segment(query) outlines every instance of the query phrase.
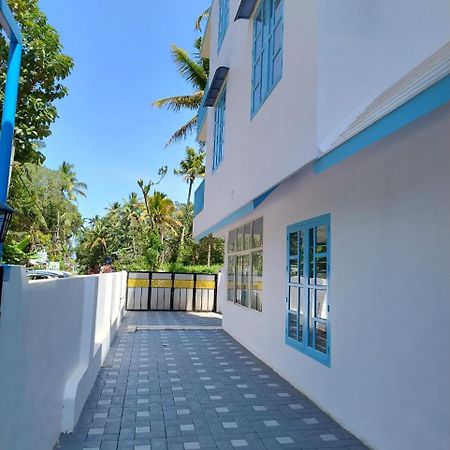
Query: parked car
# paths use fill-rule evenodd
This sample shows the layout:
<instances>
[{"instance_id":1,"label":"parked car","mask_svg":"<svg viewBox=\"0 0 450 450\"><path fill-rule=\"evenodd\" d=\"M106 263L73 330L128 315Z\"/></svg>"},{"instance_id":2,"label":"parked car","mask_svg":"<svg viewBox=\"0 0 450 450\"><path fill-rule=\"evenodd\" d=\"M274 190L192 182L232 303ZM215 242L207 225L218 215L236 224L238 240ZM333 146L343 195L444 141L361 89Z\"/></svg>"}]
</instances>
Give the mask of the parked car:
<instances>
[{"instance_id":1,"label":"parked car","mask_svg":"<svg viewBox=\"0 0 450 450\"><path fill-rule=\"evenodd\" d=\"M37 269L39 270L28 270L27 272L27 276L29 280L42 280L46 279L65 278L70 277L70 273L68 272L63 271L43 270Z\"/></svg>"}]
</instances>

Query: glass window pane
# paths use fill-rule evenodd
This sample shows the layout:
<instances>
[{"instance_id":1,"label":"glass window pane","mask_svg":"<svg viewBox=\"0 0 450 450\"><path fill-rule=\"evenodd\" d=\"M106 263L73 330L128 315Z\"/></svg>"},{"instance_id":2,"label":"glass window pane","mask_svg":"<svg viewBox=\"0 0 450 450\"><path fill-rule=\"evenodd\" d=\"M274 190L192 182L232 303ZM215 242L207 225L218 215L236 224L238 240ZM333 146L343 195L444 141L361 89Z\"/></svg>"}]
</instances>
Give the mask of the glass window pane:
<instances>
[{"instance_id":1,"label":"glass window pane","mask_svg":"<svg viewBox=\"0 0 450 450\"><path fill-rule=\"evenodd\" d=\"M316 323L315 334L315 349L321 352L326 354L327 352L327 325L323 323L318 322Z\"/></svg>"},{"instance_id":2,"label":"glass window pane","mask_svg":"<svg viewBox=\"0 0 450 450\"><path fill-rule=\"evenodd\" d=\"M242 293L242 256L237 256L236 259L236 303L241 303Z\"/></svg>"},{"instance_id":3,"label":"glass window pane","mask_svg":"<svg viewBox=\"0 0 450 450\"><path fill-rule=\"evenodd\" d=\"M289 264L289 283L298 284L298 263L297 259L290 259Z\"/></svg>"},{"instance_id":4,"label":"glass window pane","mask_svg":"<svg viewBox=\"0 0 450 450\"><path fill-rule=\"evenodd\" d=\"M322 225L317 227L316 228L316 253L326 253L327 251L327 227L326 225Z\"/></svg>"},{"instance_id":5,"label":"glass window pane","mask_svg":"<svg viewBox=\"0 0 450 450\"><path fill-rule=\"evenodd\" d=\"M250 302L249 303L250 285L250 256L251 255L247 254L242 256L242 282L241 303L242 305L248 307Z\"/></svg>"},{"instance_id":6,"label":"glass window pane","mask_svg":"<svg viewBox=\"0 0 450 450\"><path fill-rule=\"evenodd\" d=\"M304 233L303 231L299 233L299 263L300 279L300 283L303 284L305 283L304 274Z\"/></svg>"},{"instance_id":7,"label":"glass window pane","mask_svg":"<svg viewBox=\"0 0 450 450\"><path fill-rule=\"evenodd\" d=\"M298 253L298 233L296 232L292 233L290 233L289 238L289 252L290 256L296 256Z\"/></svg>"},{"instance_id":8,"label":"glass window pane","mask_svg":"<svg viewBox=\"0 0 450 450\"><path fill-rule=\"evenodd\" d=\"M263 8L261 7L256 14L254 21L254 29L255 35L257 35L262 32L263 24Z\"/></svg>"},{"instance_id":9,"label":"glass window pane","mask_svg":"<svg viewBox=\"0 0 450 450\"><path fill-rule=\"evenodd\" d=\"M244 225L244 250L247 250L251 248L252 246L252 242L251 244L252 239L251 226L253 224L249 223Z\"/></svg>"},{"instance_id":10,"label":"glass window pane","mask_svg":"<svg viewBox=\"0 0 450 450\"><path fill-rule=\"evenodd\" d=\"M289 310L292 311L298 311L298 287L296 286L289 286Z\"/></svg>"},{"instance_id":11,"label":"glass window pane","mask_svg":"<svg viewBox=\"0 0 450 450\"><path fill-rule=\"evenodd\" d=\"M234 252L236 249L236 230L233 230L229 232L228 237L228 252Z\"/></svg>"},{"instance_id":12,"label":"glass window pane","mask_svg":"<svg viewBox=\"0 0 450 450\"><path fill-rule=\"evenodd\" d=\"M237 251L242 251L244 246L244 226L242 226L237 229Z\"/></svg>"},{"instance_id":13,"label":"glass window pane","mask_svg":"<svg viewBox=\"0 0 450 450\"><path fill-rule=\"evenodd\" d=\"M258 248L263 246L263 218L260 218L254 221L253 222L253 235L252 233L253 239L253 248Z\"/></svg>"},{"instance_id":14,"label":"glass window pane","mask_svg":"<svg viewBox=\"0 0 450 450\"><path fill-rule=\"evenodd\" d=\"M274 42L273 55L276 55L281 48L282 47L283 31L283 25L281 21L280 20L275 26L273 34L274 36Z\"/></svg>"},{"instance_id":15,"label":"glass window pane","mask_svg":"<svg viewBox=\"0 0 450 450\"><path fill-rule=\"evenodd\" d=\"M308 231L309 243L308 248L309 246L309 255L308 280L309 278L308 283L310 284L314 284L314 274L315 276L314 269L314 230L315 229L311 228Z\"/></svg>"},{"instance_id":16,"label":"glass window pane","mask_svg":"<svg viewBox=\"0 0 450 450\"><path fill-rule=\"evenodd\" d=\"M297 315L298 314L289 312L288 315L288 336L294 339L297 339Z\"/></svg>"},{"instance_id":17,"label":"glass window pane","mask_svg":"<svg viewBox=\"0 0 450 450\"><path fill-rule=\"evenodd\" d=\"M251 308L254 309L260 310L261 305L262 283L263 259L263 251L259 251L252 254L252 287L251 304Z\"/></svg>"},{"instance_id":18,"label":"glass window pane","mask_svg":"<svg viewBox=\"0 0 450 450\"><path fill-rule=\"evenodd\" d=\"M273 61L272 74L272 82L275 83L280 79L281 79L282 73L282 53L280 50L277 55L275 57Z\"/></svg>"},{"instance_id":19,"label":"glass window pane","mask_svg":"<svg viewBox=\"0 0 450 450\"><path fill-rule=\"evenodd\" d=\"M325 290L316 290L316 298L315 313L315 317L317 317L323 319L327 319L328 317L328 312L327 291Z\"/></svg>"},{"instance_id":20,"label":"glass window pane","mask_svg":"<svg viewBox=\"0 0 450 450\"><path fill-rule=\"evenodd\" d=\"M275 20L276 22L280 20L282 15L282 0L275 0L274 2L275 16Z\"/></svg>"},{"instance_id":21,"label":"glass window pane","mask_svg":"<svg viewBox=\"0 0 450 450\"><path fill-rule=\"evenodd\" d=\"M321 286L326 286L327 284L327 258L325 257L318 257L320 258L316 258L315 275L316 274L315 284Z\"/></svg>"},{"instance_id":22,"label":"glass window pane","mask_svg":"<svg viewBox=\"0 0 450 450\"><path fill-rule=\"evenodd\" d=\"M299 329L298 340L302 342L303 340L303 330L304 310L304 292L305 292L304 288L299 287L299 312L300 312L298 325Z\"/></svg>"},{"instance_id":23,"label":"glass window pane","mask_svg":"<svg viewBox=\"0 0 450 450\"><path fill-rule=\"evenodd\" d=\"M313 338L314 328L314 319L315 297L315 293L314 289L309 289L308 292L308 346L313 347L314 345Z\"/></svg>"},{"instance_id":24,"label":"glass window pane","mask_svg":"<svg viewBox=\"0 0 450 450\"><path fill-rule=\"evenodd\" d=\"M236 257L234 256L229 256L228 259L228 292L227 299L234 302L235 298L235 291L236 285L235 281L236 263Z\"/></svg>"}]
</instances>

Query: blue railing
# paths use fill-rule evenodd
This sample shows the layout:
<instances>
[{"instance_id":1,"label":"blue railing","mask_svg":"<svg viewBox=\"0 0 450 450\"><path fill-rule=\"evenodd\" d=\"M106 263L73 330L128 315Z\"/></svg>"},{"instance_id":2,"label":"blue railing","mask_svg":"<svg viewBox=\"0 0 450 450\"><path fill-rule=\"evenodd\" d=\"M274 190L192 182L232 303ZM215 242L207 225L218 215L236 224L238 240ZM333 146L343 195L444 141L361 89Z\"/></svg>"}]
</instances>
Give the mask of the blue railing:
<instances>
[{"instance_id":1,"label":"blue railing","mask_svg":"<svg viewBox=\"0 0 450 450\"><path fill-rule=\"evenodd\" d=\"M203 209L204 207L204 200L205 184L205 180L203 180L195 192L194 197L194 216L198 215Z\"/></svg>"}]
</instances>

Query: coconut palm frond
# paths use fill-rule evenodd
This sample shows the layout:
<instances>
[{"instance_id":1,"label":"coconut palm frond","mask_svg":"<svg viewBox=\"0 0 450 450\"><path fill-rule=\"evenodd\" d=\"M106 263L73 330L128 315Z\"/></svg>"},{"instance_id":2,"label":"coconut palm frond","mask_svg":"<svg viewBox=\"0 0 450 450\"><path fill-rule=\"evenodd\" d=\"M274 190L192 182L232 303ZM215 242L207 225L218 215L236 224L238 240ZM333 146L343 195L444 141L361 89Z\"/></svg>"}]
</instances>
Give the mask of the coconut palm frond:
<instances>
[{"instance_id":1,"label":"coconut palm frond","mask_svg":"<svg viewBox=\"0 0 450 450\"><path fill-rule=\"evenodd\" d=\"M173 60L177 67L179 72L185 79L187 81L192 84L193 87L199 90L204 90L206 86L208 76L204 69L202 64L196 61L189 57L188 53L183 49L172 44L172 49L171 51Z\"/></svg>"},{"instance_id":2,"label":"coconut palm frond","mask_svg":"<svg viewBox=\"0 0 450 450\"><path fill-rule=\"evenodd\" d=\"M198 91L191 95L173 96L160 99L153 102L152 105L160 109L165 108L169 110L177 112L183 109L197 110L201 103L203 95L203 91Z\"/></svg>"},{"instance_id":3,"label":"coconut palm frond","mask_svg":"<svg viewBox=\"0 0 450 450\"><path fill-rule=\"evenodd\" d=\"M201 27L203 20L208 18L210 14L211 10L211 7L208 7L205 11L204 10L196 20L195 25L195 30L202 32L202 28Z\"/></svg>"},{"instance_id":4,"label":"coconut palm frond","mask_svg":"<svg viewBox=\"0 0 450 450\"><path fill-rule=\"evenodd\" d=\"M167 147L172 144L182 141L196 129L197 123L197 115L196 115L174 133L166 144L165 146Z\"/></svg>"}]
</instances>

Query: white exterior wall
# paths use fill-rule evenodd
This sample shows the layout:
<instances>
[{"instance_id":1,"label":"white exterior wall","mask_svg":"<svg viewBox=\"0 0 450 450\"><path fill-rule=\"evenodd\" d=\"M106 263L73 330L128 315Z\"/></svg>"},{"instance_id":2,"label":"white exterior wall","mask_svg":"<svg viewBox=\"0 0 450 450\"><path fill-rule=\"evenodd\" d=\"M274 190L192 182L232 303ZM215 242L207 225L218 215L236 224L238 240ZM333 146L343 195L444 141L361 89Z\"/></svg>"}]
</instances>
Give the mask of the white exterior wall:
<instances>
[{"instance_id":1,"label":"white exterior wall","mask_svg":"<svg viewBox=\"0 0 450 450\"><path fill-rule=\"evenodd\" d=\"M102 347L108 348L123 315L125 303L126 272L63 279L27 282L25 269L18 267L10 267L3 286L0 325L0 449L15 450L52 450L61 432L73 430L86 400L91 391L102 362Z\"/></svg>"},{"instance_id":2,"label":"white exterior wall","mask_svg":"<svg viewBox=\"0 0 450 450\"><path fill-rule=\"evenodd\" d=\"M257 217L264 216L264 234L263 313L256 312L223 300L224 329L308 396L340 423L373 448L383 450L448 450L450 446L450 360L447 355L450 338L449 266L450 244L450 210L448 206L450 195L450 106L449 104L318 176L309 169L285 182L251 215L232 225L230 229ZM331 212L331 268L329 298L330 305L331 367L327 367L285 344L286 248L286 226L321 215ZM226 283L222 283L218 296L226 297Z\"/></svg>"},{"instance_id":3,"label":"white exterior wall","mask_svg":"<svg viewBox=\"0 0 450 450\"><path fill-rule=\"evenodd\" d=\"M450 41L450 2L446 0L373 0L369 1L353 0L341 0L337 2L326 0L318 0L319 9L318 58L318 84L317 88L318 116L317 126L318 144L323 149L378 96L444 45Z\"/></svg>"},{"instance_id":4,"label":"white exterior wall","mask_svg":"<svg viewBox=\"0 0 450 450\"><path fill-rule=\"evenodd\" d=\"M214 128L214 108L208 108L206 122L207 162L204 210L195 218L193 235L198 235L315 159L331 148L334 141L373 101L450 40L450 2L446 0L339 0L284 0L284 37L282 78L255 116L251 119L252 56L253 21L243 20L233 22L240 0L230 0L229 24L220 52L217 53L219 1L214 1L204 51L209 53L211 61L211 77L217 67L223 65L229 67L225 118L224 159L216 171L212 174L212 159Z\"/></svg>"},{"instance_id":5,"label":"white exterior wall","mask_svg":"<svg viewBox=\"0 0 450 450\"><path fill-rule=\"evenodd\" d=\"M211 32L210 52L211 62L211 77L217 67L222 65L230 67L227 82L224 145L224 159L216 171L212 174L212 157L214 133L214 108L209 108L206 121L207 133L206 180L205 189L205 210L196 217L194 234L198 234L291 174L294 168L302 167L316 156L315 133L315 103L316 55L315 40L317 21L315 0L284 0L284 23L283 70L282 78L255 116L251 119L252 53L253 28L252 21L244 20L233 22L239 4L239 0L230 0L230 14L228 28L219 54L217 54L217 26L219 2L215 0L210 20ZM298 102L292 99L301 99L301 109ZM300 66L308 69L300 71Z\"/></svg>"}]
</instances>

